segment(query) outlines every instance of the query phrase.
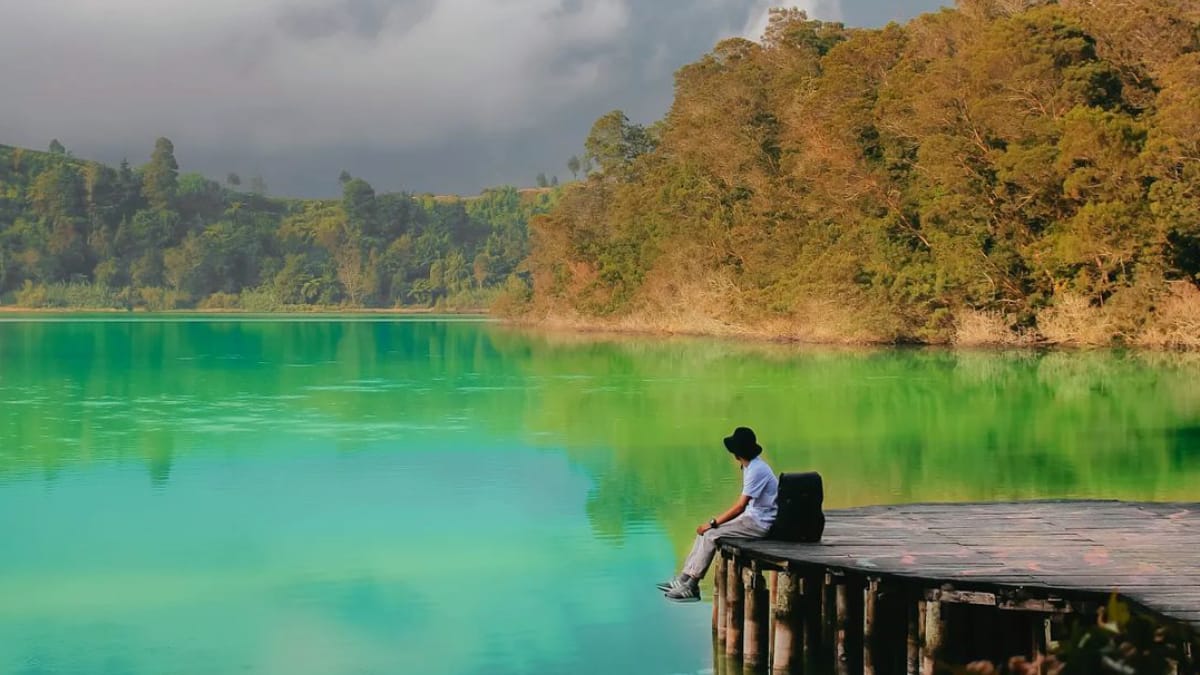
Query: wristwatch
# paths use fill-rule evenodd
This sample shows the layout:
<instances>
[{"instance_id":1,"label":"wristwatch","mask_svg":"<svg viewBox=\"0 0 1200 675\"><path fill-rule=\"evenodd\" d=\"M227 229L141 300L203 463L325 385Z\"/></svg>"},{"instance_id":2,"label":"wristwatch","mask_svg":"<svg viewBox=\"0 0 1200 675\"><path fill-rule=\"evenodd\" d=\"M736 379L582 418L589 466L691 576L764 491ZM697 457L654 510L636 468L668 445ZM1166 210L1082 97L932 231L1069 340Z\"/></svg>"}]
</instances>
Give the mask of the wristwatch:
<instances>
[{"instance_id":1,"label":"wristwatch","mask_svg":"<svg viewBox=\"0 0 1200 675\"><path fill-rule=\"evenodd\" d=\"M710 527L710 528L714 529L718 528L719 525L716 519L717 518L712 518L708 523Z\"/></svg>"}]
</instances>

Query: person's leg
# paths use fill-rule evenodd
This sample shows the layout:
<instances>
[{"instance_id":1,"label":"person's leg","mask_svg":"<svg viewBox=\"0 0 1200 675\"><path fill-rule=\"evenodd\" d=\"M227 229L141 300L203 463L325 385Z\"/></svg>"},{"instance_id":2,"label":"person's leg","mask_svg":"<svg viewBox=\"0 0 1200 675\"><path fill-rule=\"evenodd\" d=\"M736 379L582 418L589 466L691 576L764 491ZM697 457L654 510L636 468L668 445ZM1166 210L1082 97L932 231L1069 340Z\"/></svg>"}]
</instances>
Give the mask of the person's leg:
<instances>
[{"instance_id":1,"label":"person's leg","mask_svg":"<svg viewBox=\"0 0 1200 675\"><path fill-rule=\"evenodd\" d=\"M685 560L685 562L680 574L660 583L656 584L656 587L664 591L669 591L684 585L689 582L689 576L682 570L686 570L691 565L691 561L697 557L704 543L703 536L697 535L692 548Z\"/></svg>"},{"instance_id":2,"label":"person's leg","mask_svg":"<svg viewBox=\"0 0 1200 675\"><path fill-rule=\"evenodd\" d=\"M702 536L698 536L691 553L686 561L682 571L692 579L697 581L704 577L715 555L717 539L728 537L760 538L767 533L767 528L763 528L747 514L742 514L733 520L726 523L717 528L709 530Z\"/></svg>"},{"instance_id":3,"label":"person's leg","mask_svg":"<svg viewBox=\"0 0 1200 675\"><path fill-rule=\"evenodd\" d=\"M712 542L706 541L705 535L696 535L693 546L685 561L681 571L683 575L694 576L688 571L697 567L705 554L706 548L712 546Z\"/></svg>"}]
</instances>

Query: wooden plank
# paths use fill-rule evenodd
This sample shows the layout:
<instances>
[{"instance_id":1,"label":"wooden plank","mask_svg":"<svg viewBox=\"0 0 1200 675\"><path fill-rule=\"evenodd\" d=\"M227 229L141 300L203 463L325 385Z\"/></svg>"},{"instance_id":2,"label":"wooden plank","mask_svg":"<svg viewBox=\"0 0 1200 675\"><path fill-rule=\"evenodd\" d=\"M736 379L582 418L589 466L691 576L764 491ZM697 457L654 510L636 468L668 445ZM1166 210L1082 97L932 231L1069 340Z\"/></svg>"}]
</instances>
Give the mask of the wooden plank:
<instances>
[{"instance_id":1,"label":"wooden plank","mask_svg":"<svg viewBox=\"0 0 1200 675\"><path fill-rule=\"evenodd\" d=\"M997 598L995 593L987 592L965 591L933 589L925 590L925 599L947 603L993 606L997 605Z\"/></svg>"}]
</instances>

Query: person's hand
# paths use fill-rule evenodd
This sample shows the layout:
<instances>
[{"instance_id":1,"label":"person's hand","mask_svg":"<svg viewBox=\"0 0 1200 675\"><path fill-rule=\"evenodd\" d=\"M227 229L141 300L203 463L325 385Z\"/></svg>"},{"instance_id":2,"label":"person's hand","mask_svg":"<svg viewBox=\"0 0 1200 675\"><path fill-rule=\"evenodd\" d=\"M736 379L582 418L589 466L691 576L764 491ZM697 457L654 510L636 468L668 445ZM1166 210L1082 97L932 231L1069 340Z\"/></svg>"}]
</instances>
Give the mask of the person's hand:
<instances>
[{"instance_id":1,"label":"person's hand","mask_svg":"<svg viewBox=\"0 0 1200 675\"><path fill-rule=\"evenodd\" d=\"M704 523L696 528L697 535L702 535L709 530L712 529L708 523Z\"/></svg>"}]
</instances>

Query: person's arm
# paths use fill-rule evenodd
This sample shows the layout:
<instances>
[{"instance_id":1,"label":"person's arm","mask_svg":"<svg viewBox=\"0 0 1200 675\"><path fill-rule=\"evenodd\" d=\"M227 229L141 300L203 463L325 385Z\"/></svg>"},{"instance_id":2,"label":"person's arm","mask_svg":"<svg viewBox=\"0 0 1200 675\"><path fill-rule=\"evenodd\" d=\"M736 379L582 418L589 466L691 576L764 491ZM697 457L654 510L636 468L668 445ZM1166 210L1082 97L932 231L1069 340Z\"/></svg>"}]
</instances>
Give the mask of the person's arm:
<instances>
[{"instance_id":1,"label":"person's arm","mask_svg":"<svg viewBox=\"0 0 1200 675\"><path fill-rule=\"evenodd\" d=\"M718 526L734 519L743 513L748 505L751 498L743 493L728 510L715 518ZM697 528L697 534L701 535L712 528L709 523L704 523Z\"/></svg>"}]
</instances>

